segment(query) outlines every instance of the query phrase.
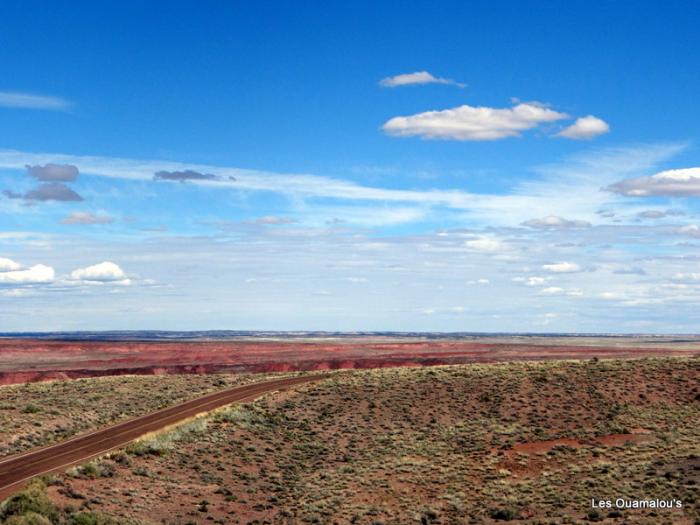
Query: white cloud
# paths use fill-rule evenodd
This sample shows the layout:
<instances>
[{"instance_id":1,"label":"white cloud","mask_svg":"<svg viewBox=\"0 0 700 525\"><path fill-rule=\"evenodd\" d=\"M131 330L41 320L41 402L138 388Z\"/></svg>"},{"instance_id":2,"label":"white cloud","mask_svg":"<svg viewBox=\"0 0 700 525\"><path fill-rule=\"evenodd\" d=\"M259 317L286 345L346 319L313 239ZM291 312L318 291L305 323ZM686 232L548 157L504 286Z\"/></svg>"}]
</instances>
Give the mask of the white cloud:
<instances>
[{"instance_id":1,"label":"white cloud","mask_svg":"<svg viewBox=\"0 0 700 525\"><path fill-rule=\"evenodd\" d=\"M99 215L88 212L74 212L65 217L61 221L61 223L67 225L90 225L107 224L112 223L114 219L112 217L104 215Z\"/></svg>"},{"instance_id":2,"label":"white cloud","mask_svg":"<svg viewBox=\"0 0 700 525\"><path fill-rule=\"evenodd\" d=\"M568 289L569 290L559 287L548 287L540 290L539 294L541 295L560 296L558 295L577 296L582 296L583 294L581 290L576 288Z\"/></svg>"},{"instance_id":3,"label":"white cloud","mask_svg":"<svg viewBox=\"0 0 700 525\"><path fill-rule=\"evenodd\" d=\"M193 169L203 173L216 173L220 180L192 180L190 184L225 191L271 192L288 196L301 203L308 199L340 199L387 203L399 202L417 204L427 208L431 206L442 206L465 211L467 219L495 225L512 226L532 218L530 210L545 210L559 216L573 216L583 219L598 219L592 210L627 206L626 200L598 190L618 179L653 169L660 163L684 150L687 144L645 144L637 147L597 150L565 159L560 163L535 167L535 176L519 183L507 194L470 193L461 189L425 190L394 189L360 185L352 181L324 176L256 171L231 167L204 165L187 165L175 162L23 152L11 150L0 150L0 168L25 170L25 165L56 163L79 165L82 173L124 180L152 181L153 173L160 170L173 171ZM320 215L327 211L315 205L314 212ZM360 210L366 215L370 207ZM378 213L382 207L374 207Z\"/></svg>"},{"instance_id":4,"label":"white cloud","mask_svg":"<svg viewBox=\"0 0 700 525\"><path fill-rule=\"evenodd\" d=\"M465 244L467 247L477 251L490 252L494 252L501 251L507 247L502 241L493 237L483 236L482 237L475 239L465 241Z\"/></svg>"},{"instance_id":5,"label":"white cloud","mask_svg":"<svg viewBox=\"0 0 700 525\"><path fill-rule=\"evenodd\" d=\"M686 282L700 282L700 273L694 272L688 273L676 273L671 279L675 281Z\"/></svg>"},{"instance_id":6,"label":"white cloud","mask_svg":"<svg viewBox=\"0 0 700 525\"><path fill-rule=\"evenodd\" d=\"M6 107L30 109L61 110L67 109L70 105L68 101L59 97L39 95L20 92L0 92L0 106Z\"/></svg>"},{"instance_id":7,"label":"white cloud","mask_svg":"<svg viewBox=\"0 0 700 525\"><path fill-rule=\"evenodd\" d=\"M519 136L522 131L531 129L543 124L569 118L565 113L561 113L548 108L541 104L534 103L521 103L511 108L476 107L465 105L450 109L438 111L430 111L408 116L395 117L386 122L382 128L387 134L400 137L413 136L429 139L472 141L493 140Z\"/></svg>"},{"instance_id":8,"label":"white cloud","mask_svg":"<svg viewBox=\"0 0 700 525\"><path fill-rule=\"evenodd\" d=\"M406 74L400 74L395 76L383 78L378 84L383 87L390 87L390 88L408 85L435 84L440 84L453 85L462 88L466 85L458 82L451 79L436 77L426 71L417 72Z\"/></svg>"},{"instance_id":9,"label":"white cloud","mask_svg":"<svg viewBox=\"0 0 700 525\"><path fill-rule=\"evenodd\" d=\"M548 288L543 288L539 293L543 295L560 295L564 294L565 290L563 288L559 287L546 287Z\"/></svg>"},{"instance_id":10,"label":"white cloud","mask_svg":"<svg viewBox=\"0 0 700 525\"><path fill-rule=\"evenodd\" d=\"M75 280L86 282L103 283L130 284L131 282L123 270L117 264L107 261L83 268L77 269L71 272L71 278Z\"/></svg>"},{"instance_id":11,"label":"white cloud","mask_svg":"<svg viewBox=\"0 0 700 525\"><path fill-rule=\"evenodd\" d=\"M451 229L445 237L429 232L376 237L371 232L309 230L305 239L276 228L251 228L241 223L241 230L229 236L166 237L126 243L97 237L74 236L61 232L39 239L43 244L16 246L16 241L7 241L2 254L16 261L42 261L59 268L83 268L85 253L91 254L92 262L124 260L124 273L154 276L173 287L143 286L135 293L124 293L104 301L104 290L120 289L119 285L98 285L69 279L34 288L13 303L13 313L0 307L0 324L12 330L31 329L38 311L46 317L47 329L139 328L152 326L176 329L184 324L193 329L235 323L267 327L266 320L275 319L277 329L296 329L313 320L333 329L385 329L526 331L543 312L561 312L558 328L564 331L635 331L631 323L640 319L654 319L653 331L672 331L681 322L692 332L700 299L698 281L675 280L672 275L698 273L696 251L689 243L678 244L668 234L680 225L657 227L638 223L575 232L582 246L574 249L546 240L553 236L521 229ZM502 260L502 252L479 252L465 245L465 241L483 238L495 238L509 245L507 253L517 253L517 262ZM551 273L542 269L543 263L575 262L585 270L582 274ZM643 265L649 272L643 277L614 274L615 269ZM367 298L381 297L374 316L367 314ZM601 292L621 292L624 296L604 305ZM191 305L185 320L174 295ZM469 280L488 279L493 285L467 285ZM372 285L355 284L353 277L367 278ZM661 288L666 283L688 284L684 288ZM322 289L334 294L325 298L311 294ZM245 277L256 277L256 284L242 285ZM433 316L421 316L421 307L435 311ZM466 308L461 314L449 309L457 305ZM234 276L229 283L221 280L221 275ZM299 319L297 311L311 312ZM256 304L255 310L246 309L244 305ZM545 288L562 289L540 293ZM501 320L492 320L495 311ZM585 271L596 266L597 272Z\"/></svg>"},{"instance_id":12,"label":"white cloud","mask_svg":"<svg viewBox=\"0 0 700 525\"><path fill-rule=\"evenodd\" d=\"M313 217L309 217L305 222L320 225L352 225L366 227L388 226L405 224L419 221L425 218L426 210L420 207L390 206L377 207L363 206L331 205L327 206L314 206L313 211Z\"/></svg>"},{"instance_id":13,"label":"white cloud","mask_svg":"<svg viewBox=\"0 0 700 525\"><path fill-rule=\"evenodd\" d=\"M348 277L344 279L344 280L348 282L355 283L366 283L370 281L366 278L362 277Z\"/></svg>"},{"instance_id":14,"label":"white cloud","mask_svg":"<svg viewBox=\"0 0 700 525\"><path fill-rule=\"evenodd\" d=\"M28 290L24 288L11 288L9 289L0 289L0 296L7 297L12 297L14 298L19 297L23 297L28 295Z\"/></svg>"},{"instance_id":15,"label":"white cloud","mask_svg":"<svg viewBox=\"0 0 700 525\"><path fill-rule=\"evenodd\" d=\"M527 286L541 286L545 284L547 280L546 278L534 276L532 276L527 278L523 283Z\"/></svg>"},{"instance_id":16,"label":"white cloud","mask_svg":"<svg viewBox=\"0 0 700 525\"><path fill-rule=\"evenodd\" d=\"M490 284L490 280L488 279L483 278L479 279L466 281L468 285L486 285Z\"/></svg>"},{"instance_id":17,"label":"white cloud","mask_svg":"<svg viewBox=\"0 0 700 525\"><path fill-rule=\"evenodd\" d=\"M4 271L0 273L0 284L12 284L16 285L37 284L44 284L51 283L55 277L55 272L52 267L41 264L37 264L27 269Z\"/></svg>"},{"instance_id":18,"label":"white cloud","mask_svg":"<svg viewBox=\"0 0 700 525\"><path fill-rule=\"evenodd\" d=\"M658 196L681 197L700 197L700 167L692 167L694 168L676 169L663 171L651 176L626 179L615 183L605 188L609 191L623 195L637 197Z\"/></svg>"},{"instance_id":19,"label":"white cloud","mask_svg":"<svg viewBox=\"0 0 700 525\"><path fill-rule=\"evenodd\" d=\"M578 118L574 123L556 135L559 136L571 139L578 140L591 139L597 136L608 133L610 129L609 125L603 120L592 115Z\"/></svg>"},{"instance_id":20,"label":"white cloud","mask_svg":"<svg viewBox=\"0 0 700 525\"><path fill-rule=\"evenodd\" d=\"M0 257L0 272L19 270L22 266L17 263L9 258Z\"/></svg>"},{"instance_id":21,"label":"white cloud","mask_svg":"<svg viewBox=\"0 0 700 525\"><path fill-rule=\"evenodd\" d=\"M700 227L696 224L691 224L678 228L677 231L678 233L692 237L700 237Z\"/></svg>"},{"instance_id":22,"label":"white cloud","mask_svg":"<svg viewBox=\"0 0 700 525\"><path fill-rule=\"evenodd\" d=\"M578 264L569 262L560 262L558 263L546 264L541 267L545 270L554 273L574 273L582 271L581 267Z\"/></svg>"},{"instance_id":23,"label":"white cloud","mask_svg":"<svg viewBox=\"0 0 700 525\"><path fill-rule=\"evenodd\" d=\"M591 227L591 223L581 220L568 220L558 216L550 215L545 217L536 219L531 219L520 224L535 229L558 230L578 229Z\"/></svg>"}]
</instances>

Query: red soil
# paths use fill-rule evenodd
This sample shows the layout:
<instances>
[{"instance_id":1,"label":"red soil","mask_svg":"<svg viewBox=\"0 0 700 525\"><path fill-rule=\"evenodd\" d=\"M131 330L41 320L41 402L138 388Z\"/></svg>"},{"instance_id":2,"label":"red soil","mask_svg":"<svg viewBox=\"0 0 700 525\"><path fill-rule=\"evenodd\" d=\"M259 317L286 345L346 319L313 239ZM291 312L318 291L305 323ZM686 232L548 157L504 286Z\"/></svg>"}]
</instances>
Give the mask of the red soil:
<instances>
[{"instance_id":1,"label":"red soil","mask_svg":"<svg viewBox=\"0 0 700 525\"><path fill-rule=\"evenodd\" d=\"M201 341L161 342L60 341L19 339L0 339L0 384L110 375L140 374L153 375L164 374L234 372L271 372L358 368L375 368L401 366L420 366L529 360L648 357L653 356L685 356L700 355L700 343L678 348L665 345L651 346L642 345L636 346L568 345L557 339L548 344L538 344L465 340L401 340L389 341L369 338L272 341Z\"/></svg>"},{"instance_id":2,"label":"red soil","mask_svg":"<svg viewBox=\"0 0 700 525\"><path fill-rule=\"evenodd\" d=\"M576 449L595 447L621 447L628 444L632 445L654 441L655 437L650 432L643 429L632 429L628 434L610 434L584 440L565 438L550 440L517 443L507 450L491 449L491 453L499 456L499 466L508 470L513 478L536 478L545 470L560 470L574 461L576 456L548 457L548 453L557 447Z\"/></svg>"},{"instance_id":3,"label":"red soil","mask_svg":"<svg viewBox=\"0 0 700 525\"><path fill-rule=\"evenodd\" d=\"M546 453L558 446L566 446L572 448L579 448L583 446L597 445L608 446L620 446L630 443L638 443L652 441L654 438L651 433L643 429L633 429L630 433L624 434L611 434L597 437L591 442L569 438L519 443L504 452L507 456L511 457L516 454L533 454ZM492 453L497 453L498 449L492 449Z\"/></svg>"}]
</instances>

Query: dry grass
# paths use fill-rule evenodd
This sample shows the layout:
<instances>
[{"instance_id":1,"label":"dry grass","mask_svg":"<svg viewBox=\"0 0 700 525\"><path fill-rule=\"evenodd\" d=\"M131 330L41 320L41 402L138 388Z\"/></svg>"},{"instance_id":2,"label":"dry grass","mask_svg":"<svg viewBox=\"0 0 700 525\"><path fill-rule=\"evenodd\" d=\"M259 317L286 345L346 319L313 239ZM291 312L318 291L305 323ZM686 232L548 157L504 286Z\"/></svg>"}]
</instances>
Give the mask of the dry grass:
<instances>
[{"instance_id":1,"label":"dry grass","mask_svg":"<svg viewBox=\"0 0 700 525\"><path fill-rule=\"evenodd\" d=\"M53 381L18 385L0 386L0 457L59 441L76 434L154 411L216 390L260 380L264 376L248 374L232 375L217 375L117 376L63 381Z\"/></svg>"},{"instance_id":2,"label":"dry grass","mask_svg":"<svg viewBox=\"0 0 700 525\"><path fill-rule=\"evenodd\" d=\"M672 358L624 361L521 363L342 372L325 381L271 394L255 402L226 409L140 443L54 480L48 494L59 506L68 504L123 519L172 524L201 523L357 523L366 524L493 523L514 519L529 524L610 523L696 523L700 457L700 397L698 390L700 363L697 359ZM680 511L654 510L593 511L589 502L591 498L681 498L685 507ZM641 438L599 440L603 436L639 431L650 431ZM544 445L545 440L567 440Z\"/></svg>"}]
</instances>

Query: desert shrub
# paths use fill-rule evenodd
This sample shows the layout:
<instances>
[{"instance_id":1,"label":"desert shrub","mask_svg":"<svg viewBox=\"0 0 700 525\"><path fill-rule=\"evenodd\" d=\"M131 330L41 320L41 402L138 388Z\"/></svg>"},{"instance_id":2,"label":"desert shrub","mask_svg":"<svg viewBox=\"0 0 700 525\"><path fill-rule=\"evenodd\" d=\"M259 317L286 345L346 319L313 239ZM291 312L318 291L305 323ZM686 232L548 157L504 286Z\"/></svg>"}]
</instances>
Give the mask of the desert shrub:
<instances>
[{"instance_id":1,"label":"desert shrub","mask_svg":"<svg viewBox=\"0 0 700 525\"><path fill-rule=\"evenodd\" d=\"M596 510L590 510L587 515L587 519L590 521L598 521L602 520L602 516L600 512Z\"/></svg>"},{"instance_id":2,"label":"desert shrub","mask_svg":"<svg viewBox=\"0 0 700 525\"><path fill-rule=\"evenodd\" d=\"M93 461L83 465L70 468L65 472L68 476L81 479L94 479L104 477L112 477L114 474L116 469L114 465L109 463Z\"/></svg>"},{"instance_id":3,"label":"desert shrub","mask_svg":"<svg viewBox=\"0 0 700 525\"><path fill-rule=\"evenodd\" d=\"M204 416L194 419L165 432L160 433L154 436L139 440L130 444L126 448L126 452L135 456L156 455L160 456L165 455L175 449L177 443L186 443L191 442L196 439L198 435L205 431L209 423L209 417Z\"/></svg>"},{"instance_id":4,"label":"desert shrub","mask_svg":"<svg viewBox=\"0 0 700 525\"><path fill-rule=\"evenodd\" d=\"M16 523L25 523L30 524L34 523L41 524L36 516L47 518L50 522L57 521L59 514L57 508L53 505L48 497L46 490L46 485L40 480L32 480L25 489L14 495L4 502L0 508L0 519L9 520L12 518L17 518Z\"/></svg>"},{"instance_id":5,"label":"desert shrub","mask_svg":"<svg viewBox=\"0 0 700 525\"><path fill-rule=\"evenodd\" d=\"M33 512L29 512L21 516L12 516L7 520L3 522L6 525L51 525L51 521L45 517Z\"/></svg>"},{"instance_id":6,"label":"desert shrub","mask_svg":"<svg viewBox=\"0 0 700 525\"><path fill-rule=\"evenodd\" d=\"M28 404L23 408L22 412L25 413L29 414L33 414L41 412L41 408L39 406L32 404Z\"/></svg>"},{"instance_id":7,"label":"desert shrub","mask_svg":"<svg viewBox=\"0 0 700 525\"><path fill-rule=\"evenodd\" d=\"M119 523L113 519L104 516L98 513L83 511L71 516L69 521L70 525L116 525Z\"/></svg>"},{"instance_id":8,"label":"desert shrub","mask_svg":"<svg viewBox=\"0 0 700 525\"><path fill-rule=\"evenodd\" d=\"M493 509L490 513L490 517L495 520L508 521L515 519L517 514L515 510L511 508L504 508L500 509Z\"/></svg>"}]
</instances>

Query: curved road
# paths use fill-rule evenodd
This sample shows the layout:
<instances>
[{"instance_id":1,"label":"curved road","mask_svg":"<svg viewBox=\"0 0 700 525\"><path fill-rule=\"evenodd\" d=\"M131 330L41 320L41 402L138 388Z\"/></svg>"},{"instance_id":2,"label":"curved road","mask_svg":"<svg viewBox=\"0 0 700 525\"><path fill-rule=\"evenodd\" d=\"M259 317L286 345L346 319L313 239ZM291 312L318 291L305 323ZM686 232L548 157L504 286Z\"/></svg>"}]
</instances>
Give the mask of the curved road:
<instances>
[{"instance_id":1,"label":"curved road","mask_svg":"<svg viewBox=\"0 0 700 525\"><path fill-rule=\"evenodd\" d=\"M326 374L277 379L236 387L220 391L95 431L74 437L59 443L12 456L0 461L0 502L8 497L30 479L37 476L59 471L101 455L109 451L123 446L147 433L157 431L191 417L232 403L248 401L272 391L288 388L296 385L327 378Z\"/></svg>"}]
</instances>

